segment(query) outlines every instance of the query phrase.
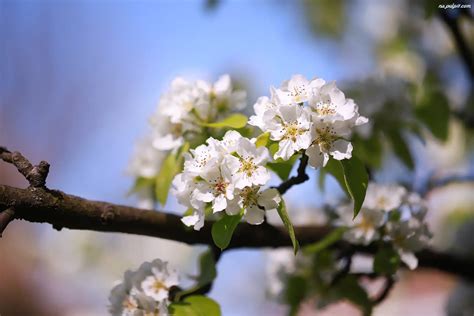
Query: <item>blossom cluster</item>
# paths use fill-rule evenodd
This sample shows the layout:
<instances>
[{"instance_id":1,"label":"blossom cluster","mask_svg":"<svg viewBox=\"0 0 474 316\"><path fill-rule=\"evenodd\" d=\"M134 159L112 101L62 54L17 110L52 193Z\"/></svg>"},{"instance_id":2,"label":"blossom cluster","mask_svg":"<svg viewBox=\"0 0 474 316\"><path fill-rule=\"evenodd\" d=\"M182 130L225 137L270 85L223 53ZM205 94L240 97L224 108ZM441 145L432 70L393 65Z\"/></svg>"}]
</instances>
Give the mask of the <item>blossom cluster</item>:
<instances>
[{"instance_id":1,"label":"blossom cluster","mask_svg":"<svg viewBox=\"0 0 474 316\"><path fill-rule=\"evenodd\" d=\"M281 199L276 189L261 189L271 177L265 165L270 158L268 149L264 147L257 147L254 139L248 139L236 131L228 131L221 140L210 138L203 144L185 154L184 170L174 178L172 191L179 203L193 210L193 214L183 217L182 221L188 226L193 226L198 231L204 224L206 210L212 211L212 214L224 211L229 215L236 215L243 212L243 218L250 224L261 224L264 220L265 211L276 209Z\"/></svg>"},{"instance_id":2,"label":"blossom cluster","mask_svg":"<svg viewBox=\"0 0 474 316\"><path fill-rule=\"evenodd\" d=\"M229 75L222 75L214 84L201 80L190 82L178 77L172 81L170 90L161 96L156 112L150 119L151 131L138 145L130 163L129 171L133 176L148 178L156 176L168 152L178 148L186 141L192 144L202 144L207 137L203 138L205 128L203 124L217 121L227 116L232 112L239 111L246 107L246 92L234 89Z\"/></svg>"},{"instance_id":3,"label":"blossom cluster","mask_svg":"<svg viewBox=\"0 0 474 316\"><path fill-rule=\"evenodd\" d=\"M110 303L109 310L111 315L116 316L129 316L168 315L169 296L169 292L172 287L179 285L178 275L176 271L168 267L168 263L156 258L153 262L146 262L141 265L138 270L134 271L129 270L125 272L123 281L112 289L109 299Z\"/></svg>"},{"instance_id":4,"label":"blossom cluster","mask_svg":"<svg viewBox=\"0 0 474 316\"><path fill-rule=\"evenodd\" d=\"M416 268L418 261L413 252L421 250L427 243L432 236L425 221L424 222L427 209L425 202L418 194L406 191L403 187L395 185L385 185L370 183L367 189L366 197L359 214L354 220L352 216L353 209L352 205L344 205L338 208L339 225L348 227L349 229L344 235L345 239L352 243L367 245L376 240L382 240L391 243L398 252L402 261L411 269Z\"/></svg>"},{"instance_id":5,"label":"blossom cluster","mask_svg":"<svg viewBox=\"0 0 474 316\"><path fill-rule=\"evenodd\" d=\"M270 133L270 139L279 143L279 150L274 154L274 159L281 158L286 161L296 152L304 150L309 158L309 164L316 168L325 166L331 156L336 160L349 159L352 155L352 144L347 140L355 127L366 123L368 119L358 114L358 107L352 99L346 98L343 92L337 88L334 82L327 82L320 78L309 80L300 75L294 75L290 80L283 83L280 88L271 88L271 97L260 97L254 106L255 115L250 117L249 124L258 127L264 132Z\"/></svg>"}]
</instances>

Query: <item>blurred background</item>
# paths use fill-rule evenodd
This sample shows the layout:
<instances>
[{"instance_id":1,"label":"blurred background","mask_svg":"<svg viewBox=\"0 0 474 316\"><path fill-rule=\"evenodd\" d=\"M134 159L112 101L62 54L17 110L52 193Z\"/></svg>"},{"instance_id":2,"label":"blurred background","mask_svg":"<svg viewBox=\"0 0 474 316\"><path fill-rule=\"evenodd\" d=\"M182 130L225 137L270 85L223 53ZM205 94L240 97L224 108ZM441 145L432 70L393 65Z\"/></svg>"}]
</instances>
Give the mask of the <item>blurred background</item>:
<instances>
[{"instance_id":1,"label":"blurred background","mask_svg":"<svg viewBox=\"0 0 474 316\"><path fill-rule=\"evenodd\" d=\"M472 52L474 35L472 8L462 13L454 9L438 10L436 1L372 1L368 0L286 1L267 0L255 1L185 1L159 0L137 1L58 1L2 0L0 4L0 145L21 152L32 161L47 160L51 165L47 186L86 198L133 205L136 201L126 195L134 181L124 173L136 140L144 134L159 97L175 76L213 81L226 72L247 90L250 107L260 95L269 95L269 88L296 74L333 80L358 103L362 113L374 120L370 131L360 131L357 142L372 165L375 179L384 182L401 182L424 194L430 205L429 221L435 234L433 242L435 247L473 253L474 184L473 125L472 62L461 57L448 24L454 20ZM205 249L146 237L67 230L57 231L46 225L16 221L11 223L0 241L0 315L106 315L109 291L127 268L137 268L141 262L159 257L169 261L185 274L197 271L195 257ZM271 271L281 255L268 251L239 250L227 253L218 263L219 276L210 295L222 305L223 315L285 315L288 311L272 297L271 289L276 286ZM415 272L405 272L387 301L375 309L375 315L456 315L456 308L474 302L473 288L436 271L419 270ZM324 191L319 189L315 179L289 192L287 199L295 223L319 222L320 216L314 209L341 197L340 188L328 177ZM414 98L407 97L407 91L421 88L432 91L430 102L445 100L447 114L435 120L435 128L413 128L413 118L423 120L423 116L413 116ZM0 163L0 183L22 187L28 185L12 166ZM358 311L344 303L316 312L320 315L357 315ZM299 311L301 315L317 314L309 304ZM165 209L180 213L174 202L170 201ZM397 133L382 135L388 125Z\"/></svg>"}]
</instances>

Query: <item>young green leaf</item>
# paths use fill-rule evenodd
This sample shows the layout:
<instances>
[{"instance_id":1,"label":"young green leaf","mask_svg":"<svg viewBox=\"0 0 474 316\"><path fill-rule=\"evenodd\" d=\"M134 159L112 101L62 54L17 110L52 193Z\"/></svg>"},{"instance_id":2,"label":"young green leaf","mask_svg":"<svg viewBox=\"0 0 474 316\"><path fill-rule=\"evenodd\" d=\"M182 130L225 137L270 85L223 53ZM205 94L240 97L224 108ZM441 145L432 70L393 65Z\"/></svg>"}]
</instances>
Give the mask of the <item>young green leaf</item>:
<instances>
[{"instance_id":1,"label":"young green leaf","mask_svg":"<svg viewBox=\"0 0 474 316\"><path fill-rule=\"evenodd\" d=\"M306 254L315 254L320 252L321 251L326 249L341 239L344 233L348 229L344 227L340 227L333 230L329 233L321 240L317 242L304 247L302 251Z\"/></svg>"},{"instance_id":2,"label":"young green leaf","mask_svg":"<svg viewBox=\"0 0 474 316\"><path fill-rule=\"evenodd\" d=\"M210 283L214 280L217 275L217 274L213 252L211 250L207 250L209 251L206 251L201 255L199 259L200 265L200 274L198 278L197 279L198 286L201 287L206 285Z\"/></svg>"},{"instance_id":3,"label":"young green leaf","mask_svg":"<svg viewBox=\"0 0 474 316\"><path fill-rule=\"evenodd\" d=\"M191 307L196 313L196 315L203 316L221 316L221 311L220 306L213 300L207 297L199 295L194 295L196 296L191 296L187 297L184 301L185 303L189 303Z\"/></svg>"},{"instance_id":4,"label":"young green leaf","mask_svg":"<svg viewBox=\"0 0 474 316\"><path fill-rule=\"evenodd\" d=\"M399 130L392 130L387 133L387 134L392 144L393 150L396 155L408 168L412 170L414 168L414 164L412 156L409 148L405 140L402 136Z\"/></svg>"},{"instance_id":5,"label":"young green leaf","mask_svg":"<svg viewBox=\"0 0 474 316\"><path fill-rule=\"evenodd\" d=\"M129 194L131 194L147 187L151 188L153 187L155 182L155 178L137 177L134 184L132 188L130 189Z\"/></svg>"},{"instance_id":6,"label":"young green leaf","mask_svg":"<svg viewBox=\"0 0 474 316\"><path fill-rule=\"evenodd\" d=\"M437 89L428 94L425 94L419 103L415 108L415 114L418 119L425 124L425 125L431 132L434 136L443 141L447 140L450 111L448 101L445 95Z\"/></svg>"},{"instance_id":7,"label":"young green leaf","mask_svg":"<svg viewBox=\"0 0 474 316\"><path fill-rule=\"evenodd\" d=\"M285 161L282 159L278 159L274 162L268 162L266 166L271 170L276 173L281 180L286 181L289 177L295 163L298 159L300 155L293 155L289 160Z\"/></svg>"},{"instance_id":8,"label":"young green leaf","mask_svg":"<svg viewBox=\"0 0 474 316\"><path fill-rule=\"evenodd\" d=\"M343 169L345 185L351 197L354 202L354 219L358 214L364 201L368 184L368 176L367 171L363 163L356 157L352 157L351 159L347 160L341 160L340 163Z\"/></svg>"},{"instance_id":9,"label":"young green leaf","mask_svg":"<svg viewBox=\"0 0 474 316\"><path fill-rule=\"evenodd\" d=\"M266 146L269 140L270 135L269 131L258 136L255 143L256 147L259 147Z\"/></svg>"},{"instance_id":10,"label":"young green leaf","mask_svg":"<svg viewBox=\"0 0 474 316\"><path fill-rule=\"evenodd\" d=\"M185 143L176 154L172 153L169 154L164 161L158 174L155 180L155 195L159 203L162 205L166 204L167 199L169 190L171 186L171 183L175 175L179 173L181 170L183 162L183 154L188 151L189 147L189 143Z\"/></svg>"},{"instance_id":11,"label":"young green leaf","mask_svg":"<svg viewBox=\"0 0 474 316\"><path fill-rule=\"evenodd\" d=\"M284 200L282 199L280 204L277 210L279 215L283 222L287 230L293 245L294 252L295 254L297 253L299 248L299 244L296 238L293 225L292 224L289 217Z\"/></svg>"},{"instance_id":12,"label":"young green leaf","mask_svg":"<svg viewBox=\"0 0 474 316\"><path fill-rule=\"evenodd\" d=\"M308 287L308 283L307 279L301 276L292 275L288 278L284 294L285 301L289 304L290 308L289 315L296 315L301 302L305 299L307 293Z\"/></svg>"},{"instance_id":13,"label":"young green leaf","mask_svg":"<svg viewBox=\"0 0 474 316\"><path fill-rule=\"evenodd\" d=\"M221 128L228 127L236 129L241 128L243 128L247 123L248 118L245 115L237 113L229 116L222 120L218 122L208 123L202 123L201 125L208 127L217 128Z\"/></svg>"},{"instance_id":14,"label":"young green leaf","mask_svg":"<svg viewBox=\"0 0 474 316\"><path fill-rule=\"evenodd\" d=\"M398 253L394 249L390 247L383 247L378 251L374 257L373 268L374 272L378 274L386 275L390 275L395 274L399 267L400 263L400 257Z\"/></svg>"},{"instance_id":15,"label":"young green leaf","mask_svg":"<svg viewBox=\"0 0 474 316\"><path fill-rule=\"evenodd\" d=\"M235 229L239 223L244 213L240 213L242 214L231 216L226 214L218 221L213 224L211 232L213 240L216 246L222 250L228 247Z\"/></svg>"}]
</instances>

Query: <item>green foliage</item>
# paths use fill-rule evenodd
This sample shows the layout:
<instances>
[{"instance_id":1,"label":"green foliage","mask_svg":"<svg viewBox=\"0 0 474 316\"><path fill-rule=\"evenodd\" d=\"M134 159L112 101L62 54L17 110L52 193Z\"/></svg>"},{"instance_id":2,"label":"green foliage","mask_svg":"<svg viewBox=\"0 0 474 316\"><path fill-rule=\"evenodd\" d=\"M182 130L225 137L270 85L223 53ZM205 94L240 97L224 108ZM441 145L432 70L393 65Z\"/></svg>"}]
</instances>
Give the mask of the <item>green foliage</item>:
<instances>
[{"instance_id":1,"label":"green foliage","mask_svg":"<svg viewBox=\"0 0 474 316\"><path fill-rule=\"evenodd\" d=\"M218 247L222 250L228 247L235 229L239 223L243 215L243 211L240 214L232 216L226 214L218 221L213 224L211 234L212 232L212 237L215 244Z\"/></svg>"},{"instance_id":2,"label":"green foliage","mask_svg":"<svg viewBox=\"0 0 474 316\"><path fill-rule=\"evenodd\" d=\"M368 175L364 165L357 157L353 156L351 159L338 161L336 160L330 159L328 163L324 169L329 173L333 175L347 194L350 196L354 203L354 219L359 212L364 201L368 183Z\"/></svg>"},{"instance_id":3,"label":"green foliage","mask_svg":"<svg viewBox=\"0 0 474 316\"><path fill-rule=\"evenodd\" d=\"M304 247L303 252L306 254L315 254L321 252L321 251L326 249L341 239L347 229L348 228L342 227L340 227L333 230L329 233L321 240L317 242L310 245Z\"/></svg>"},{"instance_id":4,"label":"green foliage","mask_svg":"<svg viewBox=\"0 0 474 316\"><path fill-rule=\"evenodd\" d=\"M289 315L296 315L299 306L306 296L308 289L308 284L307 279L301 276L293 275L288 277L284 294L284 299L287 304L289 304L290 308Z\"/></svg>"},{"instance_id":5,"label":"green foliage","mask_svg":"<svg viewBox=\"0 0 474 316\"><path fill-rule=\"evenodd\" d=\"M279 215L282 220L283 223L289 234L290 238L291 239L295 255L297 253L299 248L299 244L296 238L293 225L292 224L289 217L284 200L282 199L280 204L277 210Z\"/></svg>"},{"instance_id":6,"label":"green foliage","mask_svg":"<svg viewBox=\"0 0 474 316\"><path fill-rule=\"evenodd\" d=\"M182 302L178 302L170 304L169 309L170 315L177 316L220 316L221 314L220 306L213 300L207 297L199 295L191 296L185 298Z\"/></svg>"},{"instance_id":7,"label":"green foliage","mask_svg":"<svg viewBox=\"0 0 474 316\"><path fill-rule=\"evenodd\" d=\"M210 249L202 254L201 255L199 259L200 267L200 273L197 279L197 285L200 287L204 286L210 283L216 278L217 274L214 257L213 253Z\"/></svg>"},{"instance_id":8,"label":"green foliage","mask_svg":"<svg viewBox=\"0 0 474 316\"><path fill-rule=\"evenodd\" d=\"M269 141L270 133L268 132L264 133L263 133L257 137L255 144L257 148L258 147L267 146L267 145Z\"/></svg>"},{"instance_id":9,"label":"green foliage","mask_svg":"<svg viewBox=\"0 0 474 316\"><path fill-rule=\"evenodd\" d=\"M153 187L155 183L155 178L137 177L133 186L130 190L129 193L130 194L137 192L144 188L151 187Z\"/></svg>"},{"instance_id":10,"label":"green foliage","mask_svg":"<svg viewBox=\"0 0 474 316\"><path fill-rule=\"evenodd\" d=\"M166 158L163 163L159 172L156 178L155 187L155 195L159 203L162 205L166 204L167 199L169 190L171 186L171 183L175 175L176 175L182 170L183 160L183 154L189 150L189 143L185 143L176 153L171 152Z\"/></svg>"},{"instance_id":11,"label":"green foliage","mask_svg":"<svg viewBox=\"0 0 474 316\"><path fill-rule=\"evenodd\" d=\"M425 93L421 98L420 102L417 103L415 110L415 115L430 131L435 137L442 141L446 141L448 134L450 111L448 101L445 95L440 91L436 89L436 90Z\"/></svg>"},{"instance_id":12,"label":"green foliage","mask_svg":"<svg viewBox=\"0 0 474 316\"><path fill-rule=\"evenodd\" d=\"M398 270L400 263L400 257L398 253L391 247L385 246L378 250L374 258L373 267L373 271L378 274L385 275L390 275L394 274Z\"/></svg>"},{"instance_id":13,"label":"green foliage","mask_svg":"<svg viewBox=\"0 0 474 316\"><path fill-rule=\"evenodd\" d=\"M336 292L336 297L349 300L352 303L360 307L364 315L371 315L372 311L372 303L367 293L364 288L360 285L355 277L351 275L348 275L337 283L333 291Z\"/></svg>"},{"instance_id":14,"label":"green foliage","mask_svg":"<svg viewBox=\"0 0 474 316\"><path fill-rule=\"evenodd\" d=\"M368 139L364 139L358 135L354 135L352 141L354 149L352 154L357 157L363 161L370 166L378 169L381 165L383 153L383 148L381 140L380 134L374 131Z\"/></svg>"},{"instance_id":15,"label":"green foliage","mask_svg":"<svg viewBox=\"0 0 474 316\"><path fill-rule=\"evenodd\" d=\"M247 123L248 118L245 115L237 113L238 114L233 114L218 122L208 123L201 123L202 127L203 126L214 128L225 128L225 127L237 129L245 127Z\"/></svg>"},{"instance_id":16,"label":"green foliage","mask_svg":"<svg viewBox=\"0 0 474 316\"><path fill-rule=\"evenodd\" d=\"M295 163L299 156L295 155L290 158L290 159L286 161L282 159L278 159L274 162L271 162L267 163L267 167L271 170L276 173L281 180L285 181L288 179L292 169Z\"/></svg>"},{"instance_id":17,"label":"green foliage","mask_svg":"<svg viewBox=\"0 0 474 316\"><path fill-rule=\"evenodd\" d=\"M400 130L392 130L387 133L387 137L390 139L394 153L410 170L413 170L414 164L412 156L408 145L403 137L400 132Z\"/></svg>"}]
</instances>

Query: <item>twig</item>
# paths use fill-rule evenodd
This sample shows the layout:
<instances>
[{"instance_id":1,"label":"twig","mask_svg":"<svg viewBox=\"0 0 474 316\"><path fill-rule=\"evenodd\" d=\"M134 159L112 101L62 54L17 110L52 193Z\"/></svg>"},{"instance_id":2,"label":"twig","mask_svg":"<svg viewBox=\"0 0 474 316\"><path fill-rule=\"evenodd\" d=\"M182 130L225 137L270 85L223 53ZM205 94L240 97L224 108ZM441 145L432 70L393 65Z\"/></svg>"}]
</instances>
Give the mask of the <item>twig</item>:
<instances>
[{"instance_id":1,"label":"twig","mask_svg":"<svg viewBox=\"0 0 474 316\"><path fill-rule=\"evenodd\" d=\"M458 50L465 65L471 80L471 83L474 79L474 62L472 56L473 56L462 34L458 24L458 19L454 17L450 16L446 10L442 10L440 13L441 18L444 22L450 31L452 35L457 46Z\"/></svg>"},{"instance_id":2,"label":"twig","mask_svg":"<svg viewBox=\"0 0 474 316\"><path fill-rule=\"evenodd\" d=\"M377 297L372 300L373 306L375 306L379 304L385 300L389 294L391 290L395 284L395 278L392 276L386 276L386 281L384 287Z\"/></svg>"},{"instance_id":3,"label":"twig","mask_svg":"<svg viewBox=\"0 0 474 316\"><path fill-rule=\"evenodd\" d=\"M308 156L303 152L301 157L300 159L300 163L297 170L297 175L292 177L287 180L283 182L277 187L276 188L281 195L282 195L288 191L292 186L303 183L309 179L309 177L306 173L306 169L308 162Z\"/></svg>"},{"instance_id":4,"label":"twig","mask_svg":"<svg viewBox=\"0 0 474 316\"><path fill-rule=\"evenodd\" d=\"M46 161L42 161L36 166L32 165L21 153L17 152L11 152L4 147L0 147L0 159L6 162L13 164L17 169L26 179L32 187L40 188L41 187L45 187L46 180L49 170L50 165Z\"/></svg>"},{"instance_id":5,"label":"twig","mask_svg":"<svg viewBox=\"0 0 474 316\"><path fill-rule=\"evenodd\" d=\"M2 237L3 233L7 226L14 218L15 213L13 208L9 208L0 213L0 238Z\"/></svg>"}]
</instances>

